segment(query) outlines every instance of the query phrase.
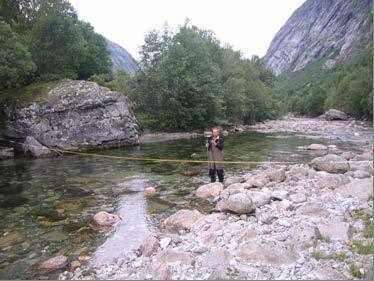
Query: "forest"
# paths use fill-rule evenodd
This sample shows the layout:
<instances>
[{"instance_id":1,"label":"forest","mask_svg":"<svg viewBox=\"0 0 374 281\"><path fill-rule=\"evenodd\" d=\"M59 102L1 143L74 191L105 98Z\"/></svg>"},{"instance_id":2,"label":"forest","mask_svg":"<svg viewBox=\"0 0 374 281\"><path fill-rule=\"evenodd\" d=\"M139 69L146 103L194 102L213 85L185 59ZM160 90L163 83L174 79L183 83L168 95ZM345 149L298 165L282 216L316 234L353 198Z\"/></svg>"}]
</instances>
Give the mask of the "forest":
<instances>
[{"instance_id":1,"label":"forest","mask_svg":"<svg viewBox=\"0 0 374 281\"><path fill-rule=\"evenodd\" d=\"M222 44L212 31L201 29L189 23L188 18L174 33L166 23L162 30L154 30L145 35L144 42L140 47L140 69L132 76L120 70L115 77L110 76L111 61L104 37L96 32L90 24L78 19L77 13L67 0L0 0L0 91L8 93L30 84L63 79L80 79L94 81L113 90L120 91L131 99L136 116L142 128L148 128L158 131L178 131L205 128L212 125L219 125L223 126L238 123L247 124L268 119L276 119L288 112L292 112L300 115L317 116L330 108L340 109L357 118L372 118L372 49L344 63L339 63L330 70L321 71L322 62L318 61L297 72L285 73L277 77L267 70L260 57L244 58L239 50L234 50L229 44Z\"/></svg>"}]
</instances>

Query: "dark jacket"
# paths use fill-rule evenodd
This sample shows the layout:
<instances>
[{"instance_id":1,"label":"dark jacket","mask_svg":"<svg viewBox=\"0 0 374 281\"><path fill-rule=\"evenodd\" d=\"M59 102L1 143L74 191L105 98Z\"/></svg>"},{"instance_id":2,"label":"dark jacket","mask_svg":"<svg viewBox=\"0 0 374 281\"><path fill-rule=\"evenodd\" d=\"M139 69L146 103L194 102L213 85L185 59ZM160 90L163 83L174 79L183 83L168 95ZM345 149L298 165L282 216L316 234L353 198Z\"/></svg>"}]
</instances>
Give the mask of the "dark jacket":
<instances>
[{"instance_id":1,"label":"dark jacket","mask_svg":"<svg viewBox=\"0 0 374 281\"><path fill-rule=\"evenodd\" d=\"M223 149L224 145L224 138L221 136L219 136L216 147L221 150ZM212 136L208 138L209 147L208 148L210 149L212 145L210 142L213 138L213 136Z\"/></svg>"},{"instance_id":2,"label":"dark jacket","mask_svg":"<svg viewBox=\"0 0 374 281\"><path fill-rule=\"evenodd\" d=\"M223 162L224 158L223 151L223 145L224 141L223 137L220 136L217 141L217 145L213 145L209 143L208 151L208 160L210 161L208 164L209 169L223 170ZM213 137L208 137L208 142L213 139L211 138Z\"/></svg>"}]
</instances>

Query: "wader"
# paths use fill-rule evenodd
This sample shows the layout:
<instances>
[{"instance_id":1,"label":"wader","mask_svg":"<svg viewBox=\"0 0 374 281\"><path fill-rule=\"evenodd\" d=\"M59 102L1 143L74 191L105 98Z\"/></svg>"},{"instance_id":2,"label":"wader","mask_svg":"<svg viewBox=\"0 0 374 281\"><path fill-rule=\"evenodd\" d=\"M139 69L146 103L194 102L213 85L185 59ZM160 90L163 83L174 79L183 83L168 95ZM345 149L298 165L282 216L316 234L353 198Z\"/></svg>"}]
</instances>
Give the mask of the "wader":
<instances>
[{"instance_id":1,"label":"wader","mask_svg":"<svg viewBox=\"0 0 374 281\"><path fill-rule=\"evenodd\" d=\"M208 160L211 161L222 161L224 160L223 149L223 139L224 138L220 137L217 142L217 146L210 144L208 150ZM211 179L211 183L216 181L216 173L217 173L219 181L219 182L223 182L224 178L223 163L215 162L209 162L208 165L209 171L209 175ZM209 141L213 138L209 138L208 141Z\"/></svg>"}]
</instances>

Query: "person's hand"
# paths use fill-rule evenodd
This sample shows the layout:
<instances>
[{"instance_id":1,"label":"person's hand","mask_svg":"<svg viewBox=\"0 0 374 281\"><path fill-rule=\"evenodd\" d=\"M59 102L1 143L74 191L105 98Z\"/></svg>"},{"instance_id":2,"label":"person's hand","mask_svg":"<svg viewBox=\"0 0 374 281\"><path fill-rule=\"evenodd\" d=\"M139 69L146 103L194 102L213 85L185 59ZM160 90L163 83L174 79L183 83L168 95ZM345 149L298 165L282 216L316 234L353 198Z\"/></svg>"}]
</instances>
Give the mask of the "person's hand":
<instances>
[{"instance_id":1,"label":"person's hand","mask_svg":"<svg viewBox=\"0 0 374 281\"><path fill-rule=\"evenodd\" d=\"M207 149L209 147L209 143L207 143L205 145Z\"/></svg>"}]
</instances>

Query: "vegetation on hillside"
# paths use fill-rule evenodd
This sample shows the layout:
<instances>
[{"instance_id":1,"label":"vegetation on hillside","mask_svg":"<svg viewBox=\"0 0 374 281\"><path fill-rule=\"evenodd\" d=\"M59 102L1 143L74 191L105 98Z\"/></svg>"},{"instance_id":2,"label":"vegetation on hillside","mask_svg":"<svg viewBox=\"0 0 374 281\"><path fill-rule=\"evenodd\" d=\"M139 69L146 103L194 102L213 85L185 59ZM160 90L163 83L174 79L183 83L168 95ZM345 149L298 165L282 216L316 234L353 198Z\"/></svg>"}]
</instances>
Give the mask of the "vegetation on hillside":
<instances>
[{"instance_id":1,"label":"vegetation on hillside","mask_svg":"<svg viewBox=\"0 0 374 281\"><path fill-rule=\"evenodd\" d=\"M110 68L110 59L105 40L101 35L97 34L89 24L79 20L77 14L68 1L64 0L0 0L0 42L2 47L0 51L0 90L18 87L32 82L53 80L65 78L77 79L86 79L95 74L108 73Z\"/></svg>"},{"instance_id":2,"label":"vegetation on hillside","mask_svg":"<svg viewBox=\"0 0 374 281\"><path fill-rule=\"evenodd\" d=\"M331 107L344 111L354 117L371 119L373 114L373 49L367 49L357 56L343 63L338 64L330 70L326 70L322 68L325 60L316 61L299 71L292 73L285 73L280 76L276 84L277 89L281 94L285 112L293 112L302 115L318 116Z\"/></svg>"}]
</instances>

